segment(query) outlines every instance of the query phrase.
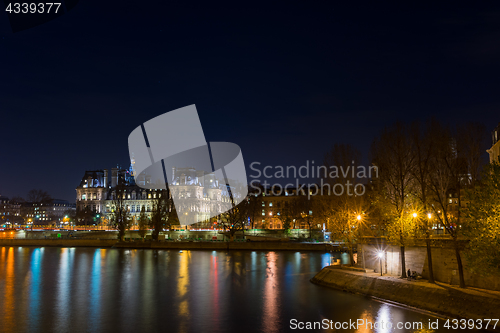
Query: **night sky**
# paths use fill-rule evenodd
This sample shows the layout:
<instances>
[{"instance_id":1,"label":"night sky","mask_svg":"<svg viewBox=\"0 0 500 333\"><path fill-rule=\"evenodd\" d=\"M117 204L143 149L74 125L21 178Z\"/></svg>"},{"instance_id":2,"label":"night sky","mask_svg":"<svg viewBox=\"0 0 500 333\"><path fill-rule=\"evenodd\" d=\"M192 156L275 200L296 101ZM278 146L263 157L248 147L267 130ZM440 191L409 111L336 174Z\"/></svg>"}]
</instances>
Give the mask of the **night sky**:
<instances>
[{"instance_id":1,"label":"night sky","mask_svg":"<svg viewBox=\"0 0 500 333\"><path fill-rule=\"evenodd\" d=\"M32 187L46 190L55 198L75 201L75 188L86 170L128 166L128 134L140 124L160 114L196 103L207 141L228 141L240 145L247 165L254 161L272 165L301 165L311 159L320 164L326 151L335 143L350 143L362 151L367 162L371 142L383 127L397 120L424 120L432 116L448 122L471 120L483 123L490 132L500 121L500 2L471 7L433 6L382 7L375 5L340 6L336 3L323 1L257 5L233 3L135 2L82 0L75 8L55 20L14 34L4 12L0 14L0 97L1 127L0 194L25 196Z\"/></svg>"}]
</instances>

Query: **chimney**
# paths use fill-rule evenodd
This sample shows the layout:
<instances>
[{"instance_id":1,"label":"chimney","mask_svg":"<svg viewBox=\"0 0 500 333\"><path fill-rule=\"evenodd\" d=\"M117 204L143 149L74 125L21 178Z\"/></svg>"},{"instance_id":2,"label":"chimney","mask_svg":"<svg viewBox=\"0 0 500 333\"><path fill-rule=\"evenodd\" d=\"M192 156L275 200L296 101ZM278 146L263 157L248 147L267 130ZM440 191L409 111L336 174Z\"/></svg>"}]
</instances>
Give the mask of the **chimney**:
<instances>
[{"instance_id":1,"label":"chimney","mask_svg":"<svg viewBox=\"0 0 500 333\"><path fill-rule=\"evenodd\" d=\"M118 168L112 168L111 171L111 185L113 188L117 186L118 182Z\"/></svg>"}]
</instances>

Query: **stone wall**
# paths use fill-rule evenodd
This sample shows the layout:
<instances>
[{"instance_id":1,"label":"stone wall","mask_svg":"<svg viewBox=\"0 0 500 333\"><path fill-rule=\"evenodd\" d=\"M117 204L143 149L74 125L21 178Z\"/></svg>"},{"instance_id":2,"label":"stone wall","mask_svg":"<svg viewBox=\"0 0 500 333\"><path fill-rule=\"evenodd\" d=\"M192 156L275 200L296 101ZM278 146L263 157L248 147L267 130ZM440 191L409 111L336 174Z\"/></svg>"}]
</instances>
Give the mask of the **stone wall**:
<instances>
[{"instance_id":1,"label":"stone wall","mask_svg":"<svg viewBox=\"0 0 500 333\"><path fill-rule=\"evenodd\" d=\"M377 253L383 253L382 260L382 269L384 274L401 275L400 246L384 245L381 241L380 244L362 244L358 245L358 262L357 266L373 269L377 272L380 272L380 261ZM435 280L441 282L453 285L459 285L459 280L458 267L455 252L449 241L435 242L432 247L432 256L434 276ZM405 262L406 270L414 271L428 279L428 269L427 250L424 244L417 246L409 246L405 247ZM467 286L500 291L500 277L491 276L484 277L471 273L468 269L466 261L462 253L462 260L464 267L464 273L465 281Z\"/></svg>"},{"instance_id":2,"label":"stone wall","mask_svg":"<svg viewBox=\"0 0 500 333\"><path fill-rule=\"evenodd\" d=\"M53 239L0 239L0 246L28 246L45 247L49 246L58 247L102 247L100 248L108 247L112 247L116 242L116 240L112 240L84 239L68 239L57 238Z\"/></svg>"},{"instance_id":3,"label":"stone wall","mask_svg":"<svg viewBox=\"0 0 500 333\"><path fill-rule=\"evenodd\" d=\"M328 252L332 249L331 245L321 243L315 244L286 242L184 242L166 241L154 242L148 241L140 242L120 242L114 245L115 248L141 248L164 249L195 250L240 250L263 251L317 251Z\"/></svg>"},{"instance_id":4,"label":"stone wall","mask_svg":"<svg viewBox=\"0 0 500 333\"><path fill-rule=\"evenodd\" d=\"M410 282L403 280L384 278L359 274L329 267L325 267L311 279L311 282L324 286L350 292L373 296L387 300L438 313L453 318L481 319L490 318L498 318L498 308L500 308L500 298L485 293L479 293L472 291L463 292L460 288L450 288L445 286L426 283Z\"/></svg>"},{"instance_id":5,"label":"stone wall","mask_svg":"<svg viewBox=\"0 0 500 333\"><path fill-rule=\"evenodd\" d=\"M51 239L0 239L0 246L29 246L44 247L48 246L59 247L104 247L125 248L148 249L157 249L202 250L241 250L264 251L316 251L329 252L333 249L331 244L318 243L316 244L308 243L284 242L223 242L169 241L161 241L157 242L149 241L133 241L119 242L115 239L75 239L53 238Z\"/></svg>"}]
</instances>

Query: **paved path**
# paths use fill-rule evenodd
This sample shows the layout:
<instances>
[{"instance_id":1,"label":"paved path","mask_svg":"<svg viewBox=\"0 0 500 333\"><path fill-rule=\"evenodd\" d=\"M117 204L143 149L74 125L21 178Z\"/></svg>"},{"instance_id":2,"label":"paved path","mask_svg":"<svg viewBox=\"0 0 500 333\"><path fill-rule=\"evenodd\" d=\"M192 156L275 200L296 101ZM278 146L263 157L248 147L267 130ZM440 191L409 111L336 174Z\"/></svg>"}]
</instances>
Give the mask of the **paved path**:
<instances>
[{"instance_id":1,"label":"paved path","mask_svg":"<svg viewBox=\"0 0 500 333\"><path fill-rule=\"evenodd\" d=\"M500 300L500 291L496 291L476 288L472 287L462 288L456 285L452 285L440 282L436 282L435 284L429 283L427 279L412 280L410 281L405 278L400 278L399 276L386 274L380 277L380 273L367 273L349 270L350 269L341 269L342 272L350 274L368 277L378 279L388 280L392 282L405 284L409 284L416 285L428 288L445 289L451 289L468 294L478 296L489 297ZM339 270L338 266L329 266L328 269L332 269Z\"/></svg>"}]
</instances>

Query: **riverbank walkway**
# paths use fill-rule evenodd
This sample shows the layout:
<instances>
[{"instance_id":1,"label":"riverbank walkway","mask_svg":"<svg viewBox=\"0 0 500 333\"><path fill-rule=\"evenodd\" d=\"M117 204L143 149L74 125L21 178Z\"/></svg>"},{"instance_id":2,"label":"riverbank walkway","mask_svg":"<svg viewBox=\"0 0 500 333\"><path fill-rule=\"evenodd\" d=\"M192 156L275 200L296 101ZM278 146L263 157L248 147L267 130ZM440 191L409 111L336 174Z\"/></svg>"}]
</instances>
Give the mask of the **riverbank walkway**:
<instances>
[{"instance_id":1,"label":"riverbank walkway","mask_svg":"<svg viewBox=\"0 0 500 333\"><path fill-rule=\"evenodd\" d=\"M426 279L409 280L396 275L384 274L381 277L380 273L368 272L364 273L361 269L357 270L352 270L347 265L341 268L334 266L328 266L325 268L332 269L341 269L343 272L354 275L363 276L375 279L379 279L389 281L395 283L407 284L424 288L430 288L452 290L457 290L455 291L471 295L493 298L499 300L500 300L500 291L496 291L476 288L472 287L461 288L457 285L452 285L440 282L431 283Z\"/></svg>"},{"instance_id":2,"label":"riverbank walkway","mask_svg":"<svg viewBox=\"0 0 500 333\"><path fill-rule=\"evenodd\" d=\"M424 310L452 318L479 319L500 319L500 291L495 291L469 287L465 288L440 282L433 284L424 279L410 281L399 276L375 273L370 271L366 272L359 269L351 270L352 268L334 265L325 267L311 279L312 283L349 292L370 296ZM500 328L500 322L496 328Z\"/></svg>"}]
</instances>

